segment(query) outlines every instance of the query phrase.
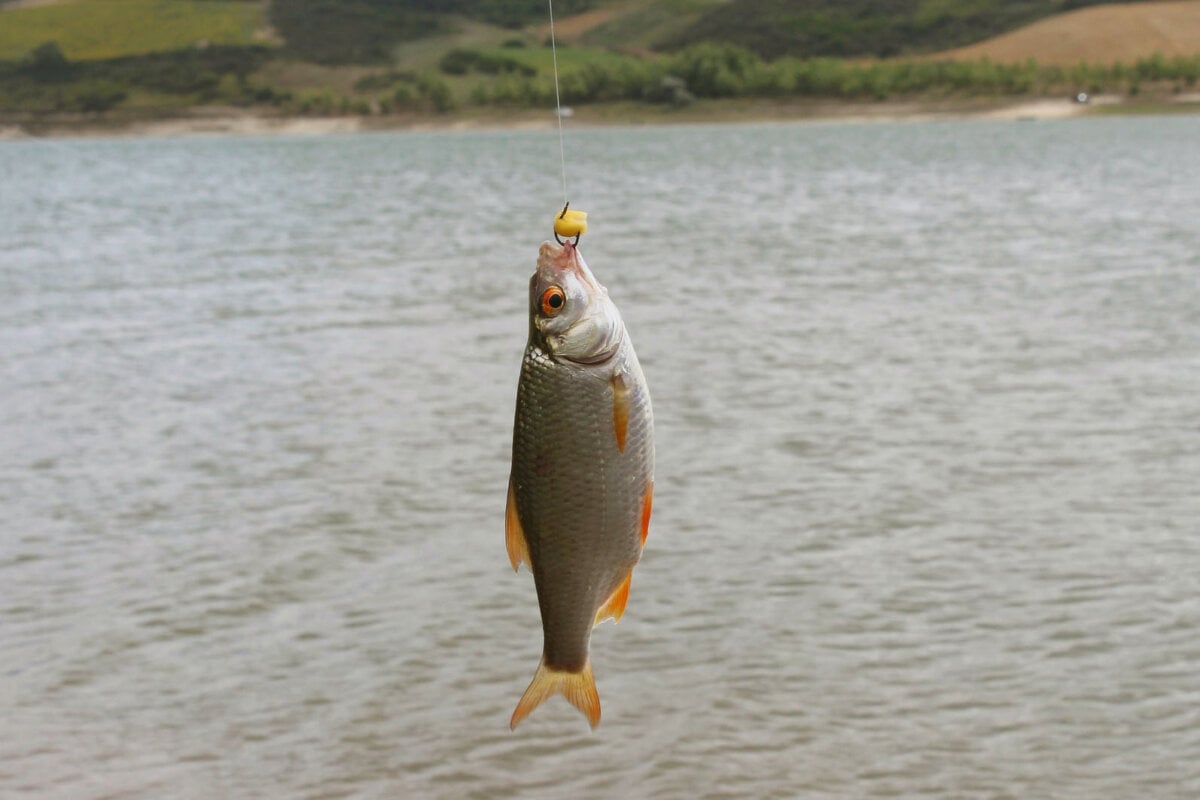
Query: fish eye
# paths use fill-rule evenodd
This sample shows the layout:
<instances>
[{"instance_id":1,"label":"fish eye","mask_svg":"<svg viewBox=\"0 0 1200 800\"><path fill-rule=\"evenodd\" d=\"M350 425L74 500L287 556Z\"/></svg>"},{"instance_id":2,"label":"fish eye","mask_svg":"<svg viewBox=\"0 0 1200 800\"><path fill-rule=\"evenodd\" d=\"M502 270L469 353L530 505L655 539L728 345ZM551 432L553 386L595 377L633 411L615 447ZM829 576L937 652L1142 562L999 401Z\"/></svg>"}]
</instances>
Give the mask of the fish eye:
<instances>
[{"instance_id":1,"label":"fish eye","mask_svg":"<svg viewBox=\"0 0 1200 800\"><path fill-rule=\"evenodd\" d=\"M556 315L561 311L565 304L565 293L559 286L552 286L543 292L540 304L543 316L551 317Z\"/></svg>"}]
</instances>

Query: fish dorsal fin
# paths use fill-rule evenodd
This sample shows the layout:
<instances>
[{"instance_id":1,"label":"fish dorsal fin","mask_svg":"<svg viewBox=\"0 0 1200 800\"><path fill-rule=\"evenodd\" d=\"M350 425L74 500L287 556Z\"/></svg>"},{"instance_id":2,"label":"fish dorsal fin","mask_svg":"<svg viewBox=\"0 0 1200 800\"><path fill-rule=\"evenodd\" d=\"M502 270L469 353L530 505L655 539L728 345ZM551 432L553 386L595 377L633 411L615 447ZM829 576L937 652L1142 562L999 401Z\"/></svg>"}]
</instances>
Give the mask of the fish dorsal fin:
<instances>
[{"instance_id":1,"label":"fish dorsal fin","mask_svg":"<svg viewBox=\"0 0 1200 800\"><path fill-rule=\"evenodd\" d=\"M597 611L594 621L595 626L610 618L616 622L620 620L627 604L631 584L632 568L629 573Z\"/></svg>"},{"instance_id":2,"label":"fish dorsal fin","mask_svg":"<svg viewBox=\"0 0 1200 800\"><path fill-rule=\"evenodd\" d=\"M509 559L514 571L518 570L521 563L526 563L532 570L532 565L527 542L518 514L513 482L510 478L505 515L505 531L506 547Z\"/></svg>"}]
</instances>

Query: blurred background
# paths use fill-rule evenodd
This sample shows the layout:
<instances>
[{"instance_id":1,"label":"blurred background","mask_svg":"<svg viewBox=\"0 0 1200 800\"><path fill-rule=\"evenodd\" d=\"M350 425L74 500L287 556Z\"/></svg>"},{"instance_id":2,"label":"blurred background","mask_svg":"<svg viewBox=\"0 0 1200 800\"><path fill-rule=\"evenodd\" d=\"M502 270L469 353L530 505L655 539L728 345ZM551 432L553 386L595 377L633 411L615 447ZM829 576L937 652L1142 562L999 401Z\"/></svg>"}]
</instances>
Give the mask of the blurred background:
<instances>
[{"instance_id":1,"label":"blurred background","mask_svg":"<svg viewBox=\"0 0 1200 800\"><path fill-rule=\"evenodd\" d=\"M1085 0L740 0L560 0L555 6L562 100L586 121L670 121L879 113L902 111L974 111L1047 98L1059 101L1058 114L1071 113L1070 99L1082 99L1073 112L1194 110L1200 102L1200 4L1193 2L1108 3ZM354 127L393 127L440 121L497 125L521 119L545 121L545 109L555 107L548 2L536 0L0 0L0 124L12 131L129 126L161 118L183 118L213 126L215 118L337 118ZM1023 116L1047 113L1026 107Z\"/></svg>"},{"instance_id":2,"label":"blurred background","mask_svg":"<svg viewBox=\"0 0 1200 800\"><path fill-rule=\"evenodd\" d=\"M605 716L595 732L562 700L550 700L511 734L507 719L538 661L541 633L532 577L509 569L501 527L517 375L527 328L527 280L563 194L553 105L473 105L471 87L546 81L548 74L445 69L449 51L545 58L539 4L387 5L426 33L389 32L379 61L303 62L282 19L303 5L309 23L377 4L166 2L147 30L239 13L266 39L159 44L138 53L74 49L66 22L9 57L3 91L56 104L109 69L181 76L218 52L261 59L243 85L262 88L267 74L398 76L372 98L409 90L414 109L305 115L273 100L247 108L195 92L166 116L132 108L176 95L131 87L108 111L8 110L0 168L0 796L43 798L941 797L1194 798L1200 790L1200 529L1200 249L1200 117L1187 113L1187 76L1104 88L1113 102L1078 102L1063 90L924 89L885 98L709 98L678 65L719 63L715 87L740 63L756 76L977 70L1042 79L1052 62L923 61L936 48L986 46L995 28L930 41L931 19L974 19L962 3L890 3L852 18L893 50L770 51L791 18L821 42L826 3L562 4L565 52L640 64L672 95L582 104L564 126L568 196L592 224L580 247L625 316L655 401L657 450L654 522L622 623L596 628L592 656ZM8 3L0 12L0 42L41 14L114 14L128 2ZM1193 2L1069 9L1053 16L1005 18L1013 36L1092 15L1196 9ZM427 128L338 133L299 124L350 119ZM737 8L746 23L722 43L701 36ZM1168 52L1120 62L1124 82L1144 64L1189 65ZM439 112L419 81L444 81L455 105ZM268 119L250 135L195 121ZM603 43L624 25L628 48Z\"/></svg>"}]
</instances>

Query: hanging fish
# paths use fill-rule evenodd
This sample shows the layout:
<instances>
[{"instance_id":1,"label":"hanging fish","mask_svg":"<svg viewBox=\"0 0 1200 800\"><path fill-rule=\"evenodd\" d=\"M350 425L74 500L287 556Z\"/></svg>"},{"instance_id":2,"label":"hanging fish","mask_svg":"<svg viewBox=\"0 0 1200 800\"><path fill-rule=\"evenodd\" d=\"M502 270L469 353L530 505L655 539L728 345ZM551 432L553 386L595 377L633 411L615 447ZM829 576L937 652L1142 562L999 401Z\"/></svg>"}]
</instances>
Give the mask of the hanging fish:
<instances>
[{"instance_id":1,"label":"hanging fish","mask_svg":"<svg viewBox=\"0 0 1200 800\"><path fill-rule=\"evenodd\" d=\"M523 561L533 571L543 627L544 645L541 663L511 718L512 729L546 698L560 693L586 716L593 729L599 723L600 707L589 656L590 631L599 621L621 618L628 597L632 572L642 553L651 513L654 452L651 402L643 374L619 312L587 266L574 243L546 242L541 245L537 266L530 283L530 326L518 387L505 527L508 554L515 571Z\"/></svg>"}]
</instances>

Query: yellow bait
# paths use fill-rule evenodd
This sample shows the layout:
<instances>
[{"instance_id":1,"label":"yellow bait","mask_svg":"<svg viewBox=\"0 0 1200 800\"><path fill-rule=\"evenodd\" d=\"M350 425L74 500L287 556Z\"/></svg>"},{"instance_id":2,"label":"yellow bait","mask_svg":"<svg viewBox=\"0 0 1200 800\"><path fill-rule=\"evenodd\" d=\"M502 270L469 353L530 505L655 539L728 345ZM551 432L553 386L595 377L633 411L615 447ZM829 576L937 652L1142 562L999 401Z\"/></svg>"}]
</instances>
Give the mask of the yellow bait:
<instances>
[{"instance_id":1,"label":"yellow bait","mask_svg":"<svg viewBox=\"0 0 1200 800\"><path fill-rule=\"evenodd\" d=\"M583 235L587 230L587 212L575 210L565 210L554 218L554 232L561 237L568 238Z\"/></svg>"}]
</instances>

